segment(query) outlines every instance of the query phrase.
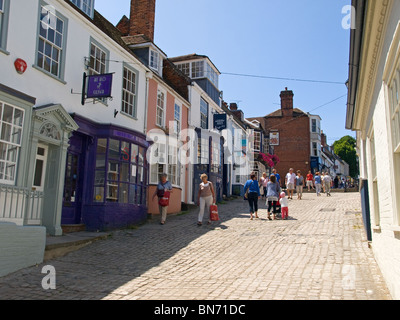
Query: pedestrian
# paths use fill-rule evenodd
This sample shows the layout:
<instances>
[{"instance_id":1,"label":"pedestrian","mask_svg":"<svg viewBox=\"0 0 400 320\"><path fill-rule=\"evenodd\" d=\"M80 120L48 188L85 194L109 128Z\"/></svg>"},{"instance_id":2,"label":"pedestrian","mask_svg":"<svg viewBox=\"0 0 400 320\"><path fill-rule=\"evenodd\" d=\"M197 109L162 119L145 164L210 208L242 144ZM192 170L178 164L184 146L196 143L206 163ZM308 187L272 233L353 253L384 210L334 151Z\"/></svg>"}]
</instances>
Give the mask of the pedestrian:
<instances>
[{"instance_id":1,"label":"pedestrian","mask_svg":"<svg viewBox=\"0 0 400 320\"><path fill-rule=\"evenodd\" d=\"M313 183L314 181L314 177L310 170L307 175L306 178L306 183L308 190L309 192L311 188L314 189Z\"/></svg>"},{"instance_id":2,"label":"pedestrian","mask_svg":"<svg viewBox=\"0 0 400 320\"><path fill-rule=\"evenodd\" d=\"M274 168L272 173L275 175L277 183L280 185L280 178L281 180L279 173L276 172L278 171Z\"/></svg>"},{"instance_id":3,"label":"pedestrian","mask_svg":"<svg viewBox=\"0 0 400 320\"><path fill-rule=\"evenodd\" d=\"M339 179L337 175L336 175L334 179L334 187L336 190L339 186Z\"/></svg>"},{"instance_id":4,"label":"pedestrian","mask_svg":"<svg viewBox=\"0 0 400 320\"><path fill-rule=\"evenodd\" d=\"M304 179L302 175L300 170L297 171L296 182L296 187L297 199L300 200L301 200L302 196L304 181Z\"/></svg>"},{"instance_id":5,"label":"pedestrian","mask_svg":"<svg viewBox=\"0 0 400 320\"><path fill-rule=\"evenodd\" d=\"M325 174L323 171L321 174L321 179L322 189L323 193L325 193L325 189L324 178Z\"/></svg>"},{"instance_id":6,"label":"pedestrian","mask_svg":"<svg viewBox=\"0 0 400 320\"><path fill-rule=\"evenodd\" d=\"M262 189L263 193L262 196L263 199L266 199L267 184L269 180L266 173L267 172L263 172L263 174L260 180L260 182Z\"/></svg>"},{"instance_id":7,"label":"pedestrian","mask_svg":"<svg viewBox=\"0 0 400 320\"><path fill-rule=\"evenodd\" d=\"M290 168L285 178L285 184L287 188L288 192L288 199L293 199L293 193L295 188L295 184L296 174L292 171L294 171L293 168Z\"/></svg>"},{"instance_id":8,"label":"pedestrian","mask_svg":"<svg viewBox=\"0 0 400 320\"><path fill-rule=\"evenodd\" d=\"M317 172L316 171L314 180L315 182L315 187L317 196L320 196L322 185L322 180L319 172Z\"/></svg>"},{"instance_id":9,"label":"pedestrian","mask_svg":"<svg viewBox=\"0 0 400 320\"><path fill-rule=\"evenodd\" d=\"M207 174L202 174L201 177L202 182L200 183L198 195L198 200L199 210L197 226L201 226L203 221L205 209L207 208L208 216L209 217L208 224L211 224L210 213L210 206L216 203L215 199L216 201L215 194L213 184L210 180L209 182Z\"/></svg>"},{"instance_id":10,"label":"pedestrian","mask_svg":"<svg viewBox=\"0 0 400 320\"><path fill-rule=\"evenodd\" d=\"M327 196L331 196L330 191L331 191L331 187L332 179L330 175L326 172L323 179L323 183L325 188L325 193L326 191Z\"/></svg>"},{"instance_id":11,"label":"pedestrian","mask_svg":"<svg viewBox=\"0 0 400 320\"><path fill-rule=\"evenodd\" d=\"M168 174L164 173L160 176L160 180L154 193L152 198L153 202L156 195L158 198L159 207L159 211L161 218L161 224L164 225L166 221L168 209L168 206L162 206L160 205L160 201L164 196L166 190L170 193L174 192L171 190L173 189L171 183L167 180Z\"/></svg>"},{"instance_id":12,"label":"pedestrian","mask_svg":"<svg viewBox=\"0 0 400 320\"><path fill-rule=\"evenodd\" d=\"M282 220L284 220L288 219L288 211L289 213L288 206L288 200L287 200L285 192L281 192L280 197L279 204L280 202L281 208Z\"/></svg>"},{"instance_id":13,"label":"pedestrian","mask_svg":"<svg viewBox=\"0 0 400 320\"><path fill-rule=\"evenodd\" d=\"M281 189L277 181L276 180L276 176L271 174L270 179L270 180L267 185L267 195L268 215L268 219L271 220L271 209L273 209L273 218L275 221L277 210L276 211L277 203L279 200Z\"/></svg>"},{"instance_id":14,"label":"pedestrian","mask_svg":"<svg viewBox=\"0 0 400 320\"><path fill-rule=\"evenodd\" d=\"M255 217L258 218L258 200L261 195L259 186L256 175L252 173L249 180L245 184L244 188L245 196L247 193L247 199L249 203L250 215L250 219L253 220L253 214L255 214Z\"/></svg>"}]
</instances>

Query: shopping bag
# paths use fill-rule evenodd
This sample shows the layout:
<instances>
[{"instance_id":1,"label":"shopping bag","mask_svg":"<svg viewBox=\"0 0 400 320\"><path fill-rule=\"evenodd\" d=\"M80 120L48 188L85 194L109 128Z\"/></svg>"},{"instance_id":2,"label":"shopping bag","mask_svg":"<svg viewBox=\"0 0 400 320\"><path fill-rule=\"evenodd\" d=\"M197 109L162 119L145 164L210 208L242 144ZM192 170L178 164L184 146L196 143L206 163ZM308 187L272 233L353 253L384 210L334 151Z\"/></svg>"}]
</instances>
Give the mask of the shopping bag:
<instances>
[{"instance_id":1,"label":"shopping bag","mask_svg":"<svg viewBox=\"0 0 400 320\"><path fill-rule=\"evenodd\" d=\"M218 209L217 205L214 204L210 206L210 220L213 221L219 221L219 218Z\"/></svg>"},{"instance_id":2,"label":"shopping bag","mask_svg":"<svg viewBox=\"0 0 400 320\"><path fill-rule=\"evenodd\" d=\"M159 205L163 207L165 207L169 206L170 191L169 193L169 191L165 191L163 196L160 198L159 199Z\"/></svg>"}]
</instances>

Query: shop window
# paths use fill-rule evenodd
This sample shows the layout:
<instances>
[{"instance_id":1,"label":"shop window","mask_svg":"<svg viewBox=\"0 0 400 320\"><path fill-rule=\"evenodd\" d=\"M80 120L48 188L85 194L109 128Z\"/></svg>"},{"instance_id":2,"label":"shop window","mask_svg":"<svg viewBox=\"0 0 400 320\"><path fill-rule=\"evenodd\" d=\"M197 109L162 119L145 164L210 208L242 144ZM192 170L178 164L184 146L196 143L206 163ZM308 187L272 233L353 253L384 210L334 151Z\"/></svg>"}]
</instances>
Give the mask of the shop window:
<instances>
[{"instance_id":1,"label":"shop window","mask_svg":"<svg viewBox=\"0 0 400 320\"><path fill-rule=\"evenodd\" d=\"M79 161L79 156L74 154L68 153L67 158L66 170L64 188L64 206L68 203L75 203L77 200L77 195L79 167L78 165Z\"/></svg>"},{"instance_id":2,"label":"shop window","mask_svg":"<svg viewBox=\"0 0 400 320\"><path fill-rule=\"evenodd\" d=\"M94 196L93 201L97 203L110 202L125 204L136 204L141 205L146 203L146 197L142 195L145 194L147 190L145 159L145 148L139 146L128 142L112 139L99 138L97 142L97 148L94 185Z\"/></svg>"}]
</instances>

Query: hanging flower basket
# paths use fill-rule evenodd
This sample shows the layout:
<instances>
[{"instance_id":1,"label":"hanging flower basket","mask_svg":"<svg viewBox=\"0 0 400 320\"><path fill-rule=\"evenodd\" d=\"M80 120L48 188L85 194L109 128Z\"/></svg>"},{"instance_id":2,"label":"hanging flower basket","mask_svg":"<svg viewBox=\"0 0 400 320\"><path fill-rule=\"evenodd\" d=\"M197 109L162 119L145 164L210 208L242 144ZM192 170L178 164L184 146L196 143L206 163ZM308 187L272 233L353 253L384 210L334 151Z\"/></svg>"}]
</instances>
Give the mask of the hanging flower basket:
<instances>
[{"instance_id":1,"label":"hanging flower basket","mask_svg":"<svg viewBox=\"0 0 400 320\"><path fill-rule=\"evenodd\" d=\"M275 167L280 161L279 157L275 155L260 153L259 152L258 159L260 160L267 166L271 168Z\"/></svg>"}]
</instances>

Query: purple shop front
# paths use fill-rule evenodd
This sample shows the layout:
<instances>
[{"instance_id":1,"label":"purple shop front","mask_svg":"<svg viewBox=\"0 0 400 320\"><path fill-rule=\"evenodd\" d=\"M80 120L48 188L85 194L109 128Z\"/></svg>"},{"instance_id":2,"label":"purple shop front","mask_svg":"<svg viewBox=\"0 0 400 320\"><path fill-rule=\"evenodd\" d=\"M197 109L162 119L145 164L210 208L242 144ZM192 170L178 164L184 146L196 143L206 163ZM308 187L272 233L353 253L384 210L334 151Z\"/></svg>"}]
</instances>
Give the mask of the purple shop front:
<instances>
[{"instance_id":1,"label":"purple shop front","mask_svg":"<svg viewBox=\"0 0 400 320\"><path fill-rule=\"evenodd\" d=\"M70 139L70 145L67 156L62 217L62 225L84 224L87 231L103 231L127 227L144 222L147 218L147 185L148 167L146 159L146 153L149 145L144 134L110 124L99 124L73 113L72 117L79 126L78 131L74 132Z\"/></svg>"}]
</instances>

